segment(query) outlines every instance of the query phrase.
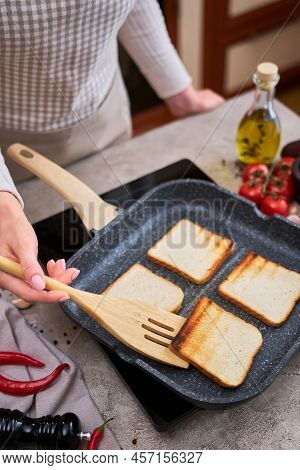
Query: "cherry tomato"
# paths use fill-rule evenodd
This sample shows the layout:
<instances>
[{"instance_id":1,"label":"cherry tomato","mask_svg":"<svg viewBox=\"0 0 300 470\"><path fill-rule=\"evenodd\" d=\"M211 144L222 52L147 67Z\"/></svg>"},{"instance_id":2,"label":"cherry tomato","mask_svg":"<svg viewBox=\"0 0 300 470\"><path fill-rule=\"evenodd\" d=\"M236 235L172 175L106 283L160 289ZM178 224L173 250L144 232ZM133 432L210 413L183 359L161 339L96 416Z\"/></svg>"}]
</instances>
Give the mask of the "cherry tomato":
<instances>
[{"instance_id":1,"label":"cherry tomato","mask_svg":"<svg viewBox=\"0 0 300 470\"><path fill-rule=\"evenodd\" d=\"M275 193L289 200L293 199L295 192L294 182L292 178L290 177L280 178L276 177L272 177L266 188L268 192Z\"/></svg>"},{"instance_id":2,"label":"cherry tomato","mask_svg":"<svg viewBox=\"0 0 300 470\"><path fill-rule=\"evenodd\" d=\"M275 167L273 174L274 176L279 177L283 177L290 176L292 172L292 167L295 161L295 158L290 156L286 156L281 159Z\"/></svg>"},{"instance_id":3,"label":"cherry tomato","mask_svg":"<svg viewBox=\"0 0 300 470\"><path fill-rule=\"evenodd\" d=\"M254 177L244 181L245 182L259 183L263 185L266 181L266 177L262 176L254 176Z\"/></svg>"},{"instance_id":4,"label":"cherry tomato","mask_svg":"<svg viewBox=\"0 0 300 470\"><path fill-rule=\"evenodd\" d=\"M281 159L281 161L288 165L292 167L295 161L295 157L291 156L283 156Z\"/></svg>"},{"instance_id":5,"label":"cherry tomato","mask_svg":"<svg viewBox=\"0 0 300 470\"><path fill-rule=\"evenodd\" d=\"M263 198L263 187L261 183L257 182L248 181L243 183L241 187L240 186L239 194L247 199L252 201L258 205L260 204Z\"/></svg>"},{"instance_id":6,"label":"cherry tomato","mask_svg":"<svg viewBox=\"0 0 300 470\"><path fill-rule=\"evenodd\" d=\"M288 201L284 198L276 194L267 194L263 199L260 208L263 213L270 216L275 214L279 214L285 217L288 213L289 205Z\"/></svg>"},{"instance_id":7,"label":"cherry tomato","mask_svg":"<svg viewBox=\"0 0 300 470\"><path fill-rule=\"evenodd\" d=\"M249 181L249 180L254 181L258 180L262 182L266 181L269 172L268 167L264 164L255 164L257 163L246 166L243 171L243 180L244 182Z\"/></svg>"}]
</instances>

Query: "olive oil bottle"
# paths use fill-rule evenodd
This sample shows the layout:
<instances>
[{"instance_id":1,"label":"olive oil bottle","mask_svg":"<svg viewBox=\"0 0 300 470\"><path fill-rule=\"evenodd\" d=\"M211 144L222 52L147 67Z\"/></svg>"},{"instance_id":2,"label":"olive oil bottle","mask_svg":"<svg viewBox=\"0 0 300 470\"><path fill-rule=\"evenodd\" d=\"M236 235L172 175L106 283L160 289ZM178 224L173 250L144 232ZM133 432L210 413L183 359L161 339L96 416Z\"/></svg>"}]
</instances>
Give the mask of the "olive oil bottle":
<instances>
[{"instance_id":1,"label":"olive oil bottle","mask_svg":"<svg viewBox=\"0 0 300 470\"><path fill-rule=\"evenodd\" d=\"M281 132L279 119L274 109L273 102L275 92L275 88L279 80L278 67L272 63L260 63L256 71L253 76L253 80L256 85L255 96L254 101L251 107L242 119L239 125L237 133L236 141L238 157L241 162L246 164L255 163L264 163L269 164L275 157L279 147Z\"/></svg>"}]
</instances>

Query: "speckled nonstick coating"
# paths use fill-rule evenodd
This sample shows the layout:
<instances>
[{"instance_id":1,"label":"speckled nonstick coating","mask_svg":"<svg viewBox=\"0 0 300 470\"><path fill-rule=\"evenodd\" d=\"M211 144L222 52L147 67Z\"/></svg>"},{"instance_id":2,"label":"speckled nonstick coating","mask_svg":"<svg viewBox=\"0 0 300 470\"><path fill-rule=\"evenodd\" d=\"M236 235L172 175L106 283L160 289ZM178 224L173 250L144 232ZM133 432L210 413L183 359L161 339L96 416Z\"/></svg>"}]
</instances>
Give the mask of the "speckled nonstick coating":
<instances>
[{"instance_id":1,"label":"speckled nonstick coating","mask_svg":"<svg viewBox=\"0 0 300 470\"><path fill-rule=\"evenodd\" d=\"M243 257L251 250L290 269L300 272L300 227L278 216L268 217L260 213L253 204L234 194L211 183L195 180L178 180L165 183L150 191L102 230L69 260L68 265L80 268L81 273L74 283L75 287L91 292L100 293L133 264L139 262L183 288L185 296L180 314L187 317L200 296L205 295L227 310L258 327L263 336L264 344L256 358L245 382L235 389L225 389L215 383L191 365L187 371L159 363L142 356L123 345L103 329L76 305L69 300L62 305L63 310L75 321L95 335L99 341L113 349L122 359L142 369L180 395L196 405L204 408L225 406L246 400L260 393L270 385L282 368L299 347L300 341L299 302L295 307L288 321L279 328L269 327L218 295L217 286ZM232 239L235 244L235 252L222 266L211 281L201 286L197 285L174 273L147 260L146 251L183 216L209 229Z\"/></svg>"}]
</instances>

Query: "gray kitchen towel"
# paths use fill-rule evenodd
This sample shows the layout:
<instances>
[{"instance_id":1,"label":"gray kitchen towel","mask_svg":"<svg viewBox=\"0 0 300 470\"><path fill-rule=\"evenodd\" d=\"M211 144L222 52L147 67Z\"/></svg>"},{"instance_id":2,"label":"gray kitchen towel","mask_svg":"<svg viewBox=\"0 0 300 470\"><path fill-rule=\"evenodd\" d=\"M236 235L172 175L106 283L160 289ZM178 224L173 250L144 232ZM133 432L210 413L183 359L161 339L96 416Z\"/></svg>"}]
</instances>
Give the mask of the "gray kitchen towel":
<instances>
[{"instance_id":1,"label":"gray kitchen towel","mask_svg":"<svg viewBox=\"0 0 300 470\"><path fill-rule=\"evenodd\" d=\"M104 421L88 392L80 370L73 361L44 338L33 331L18 310L14 306L0 298L0 351L18 351L29 355L45 363L44 367L39 368L20 365L0 365L0 373L13 380L36 380L49 374L61 363L67 362L71 367L64 370L58 378L46 389L36 394L23 397L18 397L6 394L0 392L0 408L18 409L33 418L49 414L53 415L68 412L74 412L80 418L83 431L90 431ZM119 445L107 426L100 444L99 449L120 449ZM86 441L82 441L80 448L86 448Z\"/></svg>"}]
</instances>

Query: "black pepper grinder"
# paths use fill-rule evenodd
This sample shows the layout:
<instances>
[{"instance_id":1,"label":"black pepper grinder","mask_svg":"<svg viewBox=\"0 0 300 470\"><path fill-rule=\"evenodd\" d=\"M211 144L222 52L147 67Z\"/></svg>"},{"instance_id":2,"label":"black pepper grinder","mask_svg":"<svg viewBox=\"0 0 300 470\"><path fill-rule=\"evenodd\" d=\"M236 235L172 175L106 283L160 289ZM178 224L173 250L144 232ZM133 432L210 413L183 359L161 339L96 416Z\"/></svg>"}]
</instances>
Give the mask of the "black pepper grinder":
<instances>
[{"instance_id":1,"label":"black pepper grinder","mask_svg":"<svg viewBox=\"0 0 300 470\"><path fill-rule=\"evenodd\" d=\"M91 434L81 432L81 423L77 415L71 412L54 416L48 415L38 418L31 418L24 415L24 413L18 410L12 410L0 408L0 449L52 449L61 450L74 449L78 447L80 440L85 439L90 439Z\"/></svg>"}]
</instances>

